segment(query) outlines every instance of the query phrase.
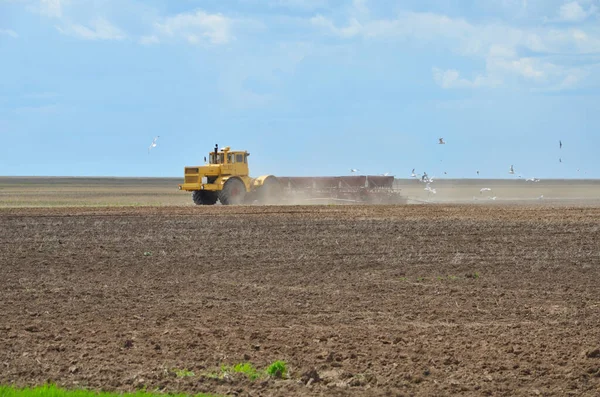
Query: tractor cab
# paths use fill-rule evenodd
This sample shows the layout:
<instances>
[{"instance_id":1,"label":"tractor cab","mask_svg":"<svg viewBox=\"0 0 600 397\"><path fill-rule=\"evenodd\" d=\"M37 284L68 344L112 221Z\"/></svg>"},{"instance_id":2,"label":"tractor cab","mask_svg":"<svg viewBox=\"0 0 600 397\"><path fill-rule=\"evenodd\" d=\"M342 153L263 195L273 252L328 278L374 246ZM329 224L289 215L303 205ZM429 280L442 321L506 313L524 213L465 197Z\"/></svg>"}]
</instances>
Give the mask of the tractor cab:
<instances>
[{"instance_id":1,"label":"tractor cab","mask_svg":"<svg viewBox=\"0 0 600 397\"><path fill-rule=\"evenodd\" d=\"M214 151L210 152L208 156L208 161L209 167L213 168L217 165L220 169L220 175L226 175L245 176L249 175L248 160L249 153L246 151L231 151L229 147L225 147L220 150L216 144Z\"/></svg>"}]
</instances>

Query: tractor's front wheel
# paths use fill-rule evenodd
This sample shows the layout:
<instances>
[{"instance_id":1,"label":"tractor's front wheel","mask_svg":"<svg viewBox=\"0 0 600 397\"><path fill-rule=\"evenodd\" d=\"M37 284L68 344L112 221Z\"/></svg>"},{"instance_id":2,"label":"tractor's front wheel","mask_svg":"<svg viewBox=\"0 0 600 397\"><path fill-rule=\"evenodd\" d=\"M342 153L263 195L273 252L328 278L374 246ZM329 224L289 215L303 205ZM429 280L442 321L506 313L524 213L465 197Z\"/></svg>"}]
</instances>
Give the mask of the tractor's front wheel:
<instances>
[{"instance_id":1,"label":"tractor's front wheel","mask_svg":"<svg viewBox=\"0 0 600 397\"><path fill-rule=\"evenodd\" d=\"M219 199L222 205L239 205L244 203L246 192L246 188L244 184L241 180L236 178L227 180L223 188L219 193Z\"/></svg>"},{"instance_id":2,"label":"tractor's front wheel","mask_svg":"<svg viewBox=\"0 0 600 397\"><path fill-rule=\"evenodd\" d=\"M219 195L215 192L209 191L194 191L192 195L193 200L196 205L213 205L217 202L218 196Z\"/></svg>"}]
</instances>

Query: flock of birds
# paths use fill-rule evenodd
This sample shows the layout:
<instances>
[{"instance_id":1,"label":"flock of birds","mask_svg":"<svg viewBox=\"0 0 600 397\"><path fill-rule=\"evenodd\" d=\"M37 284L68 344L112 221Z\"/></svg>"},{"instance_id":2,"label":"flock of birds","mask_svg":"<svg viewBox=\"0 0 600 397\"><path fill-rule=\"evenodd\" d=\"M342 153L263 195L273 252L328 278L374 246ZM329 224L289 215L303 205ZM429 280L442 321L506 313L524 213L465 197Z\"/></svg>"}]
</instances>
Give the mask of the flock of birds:
<instances>
[{"instance_id":1,"label":"flock of birds","mask_svg":"<svg viewBox=\"0 0 600 397\"><path fill-rule=\"evenodd\" d=\"M420 176L420 181L426 184L426 186L424 189L429 195L437 193L436 189L431 187L431 183L433 183L433 178L428 176L426 172L421 175L417 175L413 167L411 174L411 178L419 178ZM484 187L479 190L480 195L491 194L492 189L488 187ZM540 182L540 179L533 177L525 179L526 182L535 183ZM514 165L510 165L508 172L511 175L515 175ZM444 138L439 138L438 144L442 145L446 145ZM491 200L496 200L498 196L486 196ZM562 140L559 140L559 149L562 149L563 145ZM562 163L562 157L559 158L559 163ZM476 172L479 177L480 171L478 169ZM542 195L537 198L542 199L545 197ZM522 178L522 176L518 174L518 178ZM444 174L448 174L445 171Z\"/></svg>"},{"instance_id":2,"label":"flock of birds","mask_svg":"<svg viewBox=\"0 0 600 397\"><path fill-rule=\"evenodd\" d=\"M413 167L410 177L417 179L421 182L425 183L425 190L429 196L437 194L437 190L430 185L434 182L434 178L429 176L425 171L423 174L417 174ZM480 195L486 194L486 197L491 200L496 200L498 196L491 196L492 188L484 187L479 190ZM531 183L536 183L540 182L540 179L533 177L531 178L526 178L525 181ZM510 165L508 172L511 176L516 174L514 165ZM442 137L438 139L438 145L445 145L446 141ZM349 170L352 174L357 173L361 170L353 168ZM562 140L559 140L559 149L563 148ZM476 174L480 176L480 171L476 169ZM379 175L386 176L390 175L390 173L381 174ZM559 157L559 163L562 163L562 157ZM544 199L543 194L538 199ZM518 178L522 178L522 176L518 174ZM443 173L447 176L447 171ZM581 170L577 169L578 173Z\"/></svg>"}]
</instances>

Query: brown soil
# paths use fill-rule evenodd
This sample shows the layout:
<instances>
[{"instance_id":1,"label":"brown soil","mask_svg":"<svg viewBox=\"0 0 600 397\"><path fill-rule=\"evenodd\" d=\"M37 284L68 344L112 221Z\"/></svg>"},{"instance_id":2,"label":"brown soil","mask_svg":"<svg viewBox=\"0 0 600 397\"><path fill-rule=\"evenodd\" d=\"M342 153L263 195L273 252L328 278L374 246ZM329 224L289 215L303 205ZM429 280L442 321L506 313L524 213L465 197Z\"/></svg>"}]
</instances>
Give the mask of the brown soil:
<instances>
[{"instance_id":1,"label":"brown soil","mask_svg":"<svg viewBox=\"0 0 600 397\"><path fill-rule=\"evenodd\" d=\"M62 386L124 391L138 389L265 396L348 395L598 395L600 391L600 207L414 206L250 207L214 207L1 209L0 215L0 384L35 385L51 380ZM249 361L261 369L280 358L290 364L290 379L250 381L239 375L211 379L221 366ZM174 369L193 370L194 376L177 378Z\"/></svg>"}]
</instances>

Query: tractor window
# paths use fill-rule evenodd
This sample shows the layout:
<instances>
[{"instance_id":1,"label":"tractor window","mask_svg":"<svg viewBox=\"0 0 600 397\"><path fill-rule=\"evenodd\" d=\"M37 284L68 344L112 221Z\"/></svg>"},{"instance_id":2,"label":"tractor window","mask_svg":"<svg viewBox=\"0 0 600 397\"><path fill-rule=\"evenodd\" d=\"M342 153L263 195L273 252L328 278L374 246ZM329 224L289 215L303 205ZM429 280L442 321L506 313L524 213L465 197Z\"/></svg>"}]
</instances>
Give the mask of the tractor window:
<instances>
[{"instance_id":1,"label":"tractor window","mask_svg":"<svg viewBox=\"0 0 600 397\"><path fill-rule=\"evenodd\" d=\"M241 154L236 154L236 163L240 163L244 162L244 156Z\"/></svg>"},{"instance_id":2,"label":"tractor window","mask_svg":"<svg viewBox=\"0 0 600 397\"><path fill-rule=\"evenodd\" d=\"M227 155L227 163L231 164L233 161L233 155L229 153Z\"/></svg>"},{"instance_id":3,"label":"tractor window","mask_svg":"<svg viewBox=\"0 0 600 397\"><path fill-rule=\"evenodd\" d=\"M244 163L247 164L247 154L245 154L244 157Z\"/></svg>"},{"instance_id":4,"label":"tractor window","mask_svg":"<svg viewBox=\"0 0 600 397\"><path fill-rule=\"evenodd\" d=\"M215 164L216 162L215 158L215 154L213 153L211 153L209 157L209 164Z\"/></svg>"}]
</instances>

